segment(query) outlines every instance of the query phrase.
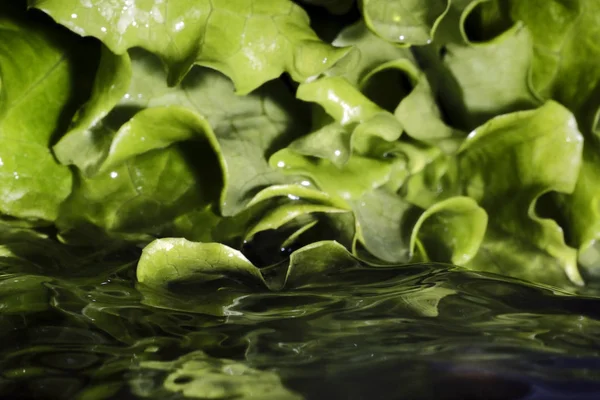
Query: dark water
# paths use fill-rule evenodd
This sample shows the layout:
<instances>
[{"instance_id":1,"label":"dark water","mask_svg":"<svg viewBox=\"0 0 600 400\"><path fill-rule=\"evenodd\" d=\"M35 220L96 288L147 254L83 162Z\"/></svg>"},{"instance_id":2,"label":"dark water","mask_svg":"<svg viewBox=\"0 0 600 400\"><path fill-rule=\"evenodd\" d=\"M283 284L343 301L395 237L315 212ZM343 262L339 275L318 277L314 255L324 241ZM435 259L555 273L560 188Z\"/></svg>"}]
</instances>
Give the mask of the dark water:
<instances>
[{"instance_id":1,"label":"dark water","mask_svg":"<svg viewBox=\"0 0 600 400\"><path fill-rule=\"evenodd\" d=\"M5 271L0 273L0 284L18 288L0 298L0 399L180 399L185 395L211 399L600 399L600 300L593 297L570 296L496 276L462 271L441 265L424 265L385 269L351 268L333 280L281 293L250 292L242 288L213 290L188 288L185 297L168 297L134 285L134 264L91 277L52 278Z\"/></svg>"}]
</instances>

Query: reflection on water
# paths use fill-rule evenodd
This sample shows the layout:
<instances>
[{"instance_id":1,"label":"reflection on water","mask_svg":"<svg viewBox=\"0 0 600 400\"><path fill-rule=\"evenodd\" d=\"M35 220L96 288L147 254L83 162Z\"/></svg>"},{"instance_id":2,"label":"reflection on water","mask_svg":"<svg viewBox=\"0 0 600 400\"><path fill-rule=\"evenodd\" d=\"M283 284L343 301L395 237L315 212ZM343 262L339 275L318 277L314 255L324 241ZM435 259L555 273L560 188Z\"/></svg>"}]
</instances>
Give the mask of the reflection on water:
<instances>
[{"instance_id":1,"label":"reflection on water","mask_svg":"<svg viewBox=\"0 0 600 400\"><path fill-rule=\"evenodd\" d=\"M0 318L0 399L175 399L193 397L211 399L600 399L600 300L591 296L563 296L550 290L492 276L452 269L441 265L421 265L387 269L352 268L333 279L281 293L251 292L239 288L170 298L134 284L131 266L91 278L49 278L4 271L0 281L23 282L27 290L14 290L0 300L2 307Z\"/></svg>"}]
</instances>

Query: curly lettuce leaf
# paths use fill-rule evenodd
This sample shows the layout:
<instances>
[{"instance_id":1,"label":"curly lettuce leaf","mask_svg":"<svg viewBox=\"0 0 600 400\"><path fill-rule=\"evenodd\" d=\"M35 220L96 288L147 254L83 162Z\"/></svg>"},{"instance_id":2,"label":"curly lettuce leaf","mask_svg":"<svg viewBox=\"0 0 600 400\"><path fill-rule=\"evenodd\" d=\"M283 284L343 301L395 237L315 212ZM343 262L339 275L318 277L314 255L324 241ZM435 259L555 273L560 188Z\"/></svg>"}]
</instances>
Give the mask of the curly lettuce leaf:
<instances>
[{"instance_id":1,"label":"curly lettuce leaf","mask_svg":"<svg viewBox=\"0 0 600 400\"><path fill-rule=\"evenodd\" d=\"M410 248L414 251L418 248L425 252L428 259L460 265L465 265L475 257L479 250L486 232L488 216L484 209L479 207L473 199L466 197L453 197L435 204L427 209L419 218L413 229Z\"/></svg>"},{"instance_id":2,"label":"curly lettuce leaf","mask_svg":"<svg viewBox=\"0 0 600 400\"><path fill-rule=\"evenodd\" d=\"M595 113L599 104L600 70L596 61L599 52L597 46L588 39L598 35L598 7L596 3L576 0L542 2L534 0L501 2L495 1L477 1L466 8L462 22L469 18L472 26L477 27L476 35L495 36L506 30L506 26L516 23L524 24L531 36L531 58L530 87L537 97L555 99L575 113L581 131L587 139L593 136ZM597 267L594 241L600 234L595 192L588 188L594 179L597 147L593 141L587 140L584 160L576 190L572 195L553 195L554 203L560 208L565 228L570 234L571 243L580 249L579 260L589 273Z\"/></svg>"},{"instance_id":3,"label":"curly lettuce leaf","mask_svg":"<svg viewBox=\"0 0 600 400\"><path fill-rule=\"evenodd\" d=\"M437 27L448 10L451 0L411 0L405 1L383 0L362 0L362 9L363 17L368 26L378 35L387 40L398 43L412 45L425 45L430 43Z\"/></svg>"},{"instance_id":4,"label":"curly lettuce leaf","mask_svg":"<svg viewBox=\"0 0 600 400\"><path fill-rule=\"evenodd\" d=\"M86 78L89 74L85 67L93 67L90 62L85 62L82 55L93 60L94 45L89 51L81 40L67 31L48 24L45 19L35 17L28 20L18 6L3 4L0 8L0 213L16 218L35 221L52 221L56 219L60 204L69 194L72 182L71 173L68 168L57 163L49 148L56 136L65 126L88 87Z\"/></svg>"},{"instance_id":5,"label":"curly lettuce leaf","mask_svg":"<svg viewBox=\"0 0 600 400\"><path fill-rule=\"evenodd\" d=\"M315 182L318 188L333 197L336 201L344 203L361 197L364 193L384 185L389 180L394 168L394 161L379 160L356 155L352 156L344 166L340 168L326 159L312 158L301 155L295 151L287 148L279 151L270 158L271 165L287 174L294 175L300 175L308 177Z\"/></svg>"},{"instance_id":6,"label":"curly lettuce leaf","mask_svg":"<svg viewBox=\"0 0 600 400\"><path fill-rule=\"evenodd\" d=\"M172 2L160 0L102 0L98 1L62 0L30 0L29 4L49 14L59 23L79 34L98 38L115 54L125 54L129 48L140 47L156 54L169 66L169 83L178 83L194 64L214 68L232 79L239 94L246 94L287 71L295 81L303 82L329 68L345 55L347 50L333 47L319 40L316 34L310 29L308 16L303 9L289 0L254 0L215 2L209 0Z\"/></svg>"},{"instance_id":7,"label":"curly lettuce leaf","mask_svg":"<svg viewBox=\"0 0 600 400\"><path fill-rule=\"evenodd\" d=\"M573 283L582 284L582 279L578 270L575 250L565 244L563 231L556 221L539 216L536 210L536 204L539 197L549 192L570 193L574 191L581 165L583 141L574 117L569 111L557 103L549 102L537 110L520 112L497 117L474 131L463 144L457 158L456 178L461 191L478 202L489 213L489 233L494 241L499 237L513 238L538 251L555 259ZM494 251L513 252L512 246L494 246ZM525 274L535 266L519 263ZM489 263L476 264L475 268L485 268ZM544 277L541 273L538 280Z\"/></svg>"},{"instance_id":8,"label":"curly lettuce leaf","mask_svg":"<svg viewBox=\"0 0 600 400\"><path fill-rule=\"evenodd\" d=\"M323 127L306 136L299 138L287 148L301 154L322 158L332 162L340 167L349 162L353 151L362 154L368 153L373 144L383 141L388 142L398 139L402 133L402 126L396 118L363 95L360 91L345 78L337 76L322 78L310 83L300 85L297 92L297 97L303 101L318 103L329 116L324 118L325 123Z\"/></svg>"},{"instance_id":9,"label":"curly lettuce leaf","mask_svg":"<svg viewBox=\"0 0 600 400\"><path fill-rule=\"evenodd\" d=\"M283 149L271 158L271 163L289 173L308 176L326 193L335 194L334 198L338 202L344 202L352 211L356 220L356 240L360 241L371 254L380 260L392 263L404 263L414 258L416 248L423 240L430 254L444 255L432 258L436 261L453 261L463 264L472 258L481 242L485 229L486 214L475 204L466 199L453 199L446 204L437 205L424 214L422 209L415 206L385 187L393 174L394 163L354 155L342 169L326 160L316 162L287 149ZM425 229L433 225L435 220L444 229L437 233L423 233L421 242L416 243L421 227ZM447 243L440 248L451 249L445 253L432 247L444 242L445 235L454 236L452 243ZM457 210L451 211L454 206Z\"/></svg>"},{"instance_id":10,"label":"curly lettuce leaf","mask_svg":"<svg viewBox=\"0 0 600 400\"><path fill-rule=\"evenodd\" d=\"M258 269L238 251L218 243L207 243L191 242L184 239L167 238L155 240L145 247L138 264L137 273L138 282L147 286L168 289L168 286L181 281L192 281L196 283L204 283L225 278L230 279L234 282L240 282L250 287L266 287L266 282Z\"/></svg>"},{"instance_id":11,"label":"curly lettuce leaf","mask_svg":"<svg viewBox=\"0 0 600 400\"><path fill-rule=\"evenodd\" d=\"M464 44L448 44L443 59L444 66L448 69L452 80L460 87L447 102L454 117L470 130L497 115L534 108L539 105L539 101L530 88L532 61L533 57L531 36L527 28L521 24L516 24L509 30L490 41ZM447 94L452 95L453 90L446 90ZM449 81L444 87L449 88Z\"/></svg>"},{"instance_id":12,"label":"curly lettuce leaf","mask_svg":"<svg viewBox=\"0 0 600 400\"><path fill-rule=\"evenodd\" d=\"M413 257L413 249L410 244L413 229L421 212L421 210L394 193L382 188L366 192L352 204L356 218L358 239L373 256L389 263L406 263Z\"/></svg>"},{"instance_id":13,"label":"curly lettuce leaf","mask_svg":"<svg viewBox=\"0 0 600 400\"><path fill-rule=\"evenodd\" d=\"M358 239L372 255L388 263L402 263L428 260L465 265L475 256L484 237L487 223L487 213L471 199L464 197L453 197L435 204L424 211L395 194L380 188L367 194L354 203L359 232Z\"/></svg>"},{"instance_id":14,"label":"curly lettuce leaf","mask_svg":"<svg viewBox=\"0 0 600 400\"><path fill-rule=\"evenodd\" d=\"M80 173L76 176L73 192L62 205L57 224L63 236L73 243L102 242L101 237L108 240L112 237L145 242L169 232L181 235L191 235L185 230L176 229L175 222L179 218L193 212L200 212L194 216L195 223L207 222L216 223L217 217L211 217L210 205L218 200L220 187L216 178L221 175L212 150L200 142L181 147L173 146L166 149L149 152L131 158L117 167L89 178ZM204 234L210 234L211 225L206 224L201 227ZM202 169L212 174L198 174L197 170Z\"/></svg>"},{"instance_id":15,"label":"curly lettuce leaf","mask_svg":"<svg viewBox=\"0 0 600 400\"><path fill-rule=\"evenodd\" d=\"M202 141L215 152L217 161L207 171L214 171L219 167L223 171L204 178L214 178L222 173L224 186L220 204L222 213L229 216L238 213L256 192L269 185L284 183L283 177L269 168L266 158L275 146L286 144L305 130L302 106L295 102L282 82L271 82L248 96L235 95L231 82L221 74L204 68L194 68L180 86L171 88L166 85L165 76L157 59L144 51L132 51L130 55L116 56L105 50L91 99L81 111L72 128L55 147L56 156L64 163L77 165L88 175L116 168L126 160L149 151L164 148L183 141ZM219 186L216 179L212 186Z\"/></svg>"},{"instance_id":16,"label":"curly lettuce leaf","mask_svg":"<svg viewBox=\"0 0 600 400\"><path fill-rule=\"evenodd\" d=\"M598 88L600 84L600 72L596 60L600 52L592 38L597 37L600 32L598 26L600 7L597 2L578 0L563 1L559 0L542 1L538 0L511 1L485 0L470 1L464 0L465 6L461 9L462 14L459 24L464 39L468 41L465 24L468 18L474 18L472 24L476 29L475 35L492 36L505 36L506 25L523 24L530 33L532 43L531 50L531 88L539 98L556 100L570 109L577 116L583 132L588 132L598 105Z\"/></svg>"},{"instance_id":17,"label":"curly lettuce leaf","mask_svg":"<svg viewBox=\"0 0 600 400\"><path fill-rule=\"evenodd\" d=\"M362 20L359 21L347 27L340 31L331 44L340 47L348 47L352 49L347 58L324 74L329 75L342 75L353 84L357 84L363 81L364 77L376 68L387 62L401 59L411 62L415 61L410 49L389 42L376 35L370 30Z\"/></svg>"},{"instance_id":18,"label":"curly lettuce leaf","mask_svg":"<svg viewBox=\"0 0 600 400\"><path fill-rule=\"evenodd\" d=\"M283 263L267 268L259 269L240 252L232 248L219 243L209 243L193 242L178 238L163 238L154 241L145 247L137 267L137 278L143 288L147 289L147 300L155 305L160 306L160 291L164 294L173 293L173 304L184 301L186 296L212 296L214 304L197 305L197 310L222 315L227 302L231 302L237 297L250 290L275 291L297 287L326 280L328 275L333 275L358 265L358 261L339 243L332 241L321 241L309 244L293 252L289 260L289 264ZM216 285L223 288L217 295L198 289ZM164 307L170 307L165 302Z\"/></svg>"},{"instance_id":19,"label":"curly lettuce leaf","mask_svg":"<svg viewBox=\"0 0 600 400\"><path fill-rule=\"evenodd\" d=\"M600 56L600 51L594 38L600 36L600 3L576 0L566 2L553 0L542 5L540 1L531 0L522 2L511 2L509 10L511 18L522 20L532 32L535 58L533 73L533 87L542 97L555 99L571 109L576 116L582 131L588 140L585 144L584 161L576 190L571 196L556 196L568 224L567 229L573 232L574 243L579 249L579 260L589 274L596 275L600 264L597 260L596 240L600 237L600 216L598 209L595 179L598 175L598 147L593 134L597 108L600 103L600 69L597 61Z\"/></svg>"},{"instance_id":20,"label":"curly lettuce leaf","mask_svg":"<svg viewBox=\"0 0 600 400\"><path fill-rule=\"evenodd\" d=\"M578 260L585 274L593 279L597 278L600 272L600 186L600 156L592 146L585 146L580 173L574 192L570 195L557 198L559 206L567 222L567 226L573 242L579 248Z\"/></svg>"},{"instance_id":21,"label":"curly lettuce leaf","mask_svg":"<svg viewBox=\"0 0 600 400\"><path fill-rule=\"evenodd\" d=\"M339 74L356 87L363 95L383 109L393 113L406 133L415 139L438 146L448 152L455 151L466 134L447 125L443 119L441 111L435 98L435 89L424 72L419 67L417 62L409 49L399 47L378 37L368 30L364 23L359 22L341 31L333 43L342 46L352 46L356 61L339 72L334 68L328 74ZM339 129L339 125L331 124L324 129ZM320 104L323 100L316 98L312 100ZM322 136L327 136L324 131Z\"/></svg>"},{"instance_id":22,"label":"curly lettuce leaf","mask_svg":"<svg viewBox=\"0 0 600 400\"><path fill-rule=\"evenodd\" d=\"M303 215L319 213L344 213L348 211L346 210L334 207L316 204L307 204L291 202L269 210L266 215L261 218L246 234L246 240L248 240L257 233L263 231L271 229L275 230L289 222Z\"/></svg>"},{"instance_id":23,"label":"curly lettuce leaf","mask_svg":"<svg viewBox=\"0 0 600 400\"><path fill-rule=\"evenodd\" d=\"M600 70L597 63L600 51L595 40L600 34L600 3L592 1L578 0L565 1L553 0L546 2L538 0L528 0L524 1L510 1L509 11L513 20L522 20L531 31L534 44L533 88L542 96L553 98L570 108L583 122L590 123L594 112L587 108L598 104L598 88L600 84ZM586 119L580 113L591 111Z\"/></svg>"}]
</instances>

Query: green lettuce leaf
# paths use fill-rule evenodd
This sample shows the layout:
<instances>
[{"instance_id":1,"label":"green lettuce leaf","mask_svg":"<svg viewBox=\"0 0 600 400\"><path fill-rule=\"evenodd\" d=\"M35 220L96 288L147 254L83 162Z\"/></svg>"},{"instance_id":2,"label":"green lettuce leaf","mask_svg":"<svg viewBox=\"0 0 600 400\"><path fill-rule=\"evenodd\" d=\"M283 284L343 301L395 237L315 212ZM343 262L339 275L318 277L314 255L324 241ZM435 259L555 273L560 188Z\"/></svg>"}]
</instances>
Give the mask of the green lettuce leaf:
<instances>
[{"instance_id":1,"label":"green lettuce leaf","mask_svg":"<svg viewBox=\"0 0 600 400\"><path fill-rule=\"evenodd\" d=\"M293 252L289 261L289 266L279 265L274 267L282 270L282 281L272 279L274 275L267 269L259 269L238 251L222 244L193 242L177 238L165 238L156 240L145 247L137 267L137 279L143 286L160 290L174 290L178 287L182 295L186 293L183 285L206 285L212 282L225 285L229 288L267 290L278 290L297 287L326 278L327 274L332 274L357 265L357 260L341 245L333 241L315 242Z\"/></svg>"},{"instance_id":2,"label":"green lettuce leaf","mask_svg":"<svg viewBox=\"0 0 600 400\"><path fill-rule=\"evenodd\" d=\"M495 1L483 2L473 10L473 16L477 16L477 28L482 32L502 32L502 26L516 22L523 23L531 33L532 47L531 78L530 88L541 98L553 98L570 109L576 116L581 130L586 138L593 135L594 116L599 104L600 70L596 61L599 51L596 45L585 38L598 36L598 16L600 10L595 2L575 1L556 1L542 2L534 0L501 2ZM595 146L591 141L585 141L585 156L578 184L573 195L555 195L554 200L561 210L566 230L571 233L572 244L579 247L581 264L591 273L590 267L597 266L593 242L600 234L596 200L593 190L585 189L591 185L596 174L595 169L596 149L587 149Z\"/></svg>"},{"instance_id":3,"label":"green lettuce leaf","mask_svg":"<svg viewBox=\"0 0 600 400\"><path fill-rule=\"evenodd\" d=\"M358 261L341 245L333 241L314 242L293 252L288 263L282 263L266 268L259 269L238 251L219 243L207 243L193 242L177 238L166 238L156 240L145 247L137 267L137 279L144 297L143 302L154 307L192 311L218 316L228 315L228 307L235 303L236 299L253 292L280 291L335 279L336 274L360 265Z\"/></svg>"},{"instance_id":4,"label":"green lettuce leaf","mask_svg":"<svg viewBox=\"0 0 600 400\"><path fill-rule=\"evenodd\" d=\"M460 89L455 96L446 99L454 118L462 122L467 129L471 129L500 114L535 108L540 103L530 89L533 52L531 35L526 27L521 24L517 24L509 30L490 41L460 45L451 43L447 45L443 63ZM451 83L445 83L447 88ZM451 89L445 92L451 94Z\"/></svg>"},{"instance_id":5,"label":"green lettuce leaf","mask_svg":"<svg viewBox=\"0 0 600 400\"><path fill-rule=\"evenodd\" d=\"M58 27L50 25L42 18L27 19L18 6L3 4L0 8L0 213L17 218L35 221L52 221L56 219L60 203L69 195L72 182L71 173L67 167L59 165L55 160L49 148L53 141L65 126L88 87L85 76L90 74L85 68L90 66L82 57L94 58L94 46L87 52L85 44L74 35Z\"/></svg>"},{"instance_id":6,"label":"green lettuce leaf","mask_svg":"<svg viewBox=\"0 0 600 400\"><path fill-rule=\"evenodd\" d=\"M365 261L377 264L441 261L569 288L598 277L600 224L597 190L600 118L600 74L597 61L598 5L582 0L439 0L394 2L389 0L335 1L309 0L306 8L290 0L246 0L215 5L209 1L110 0L88 1L25 0L0 6L0 255L0 269L22 268L21 276L41 276L44 265L68 267L92 263L95 248L106 252L125 243L144 245L160 238L174 238L183 253L183 278L169 275L171 259L159 261L163 248L144 279L164 282L139 283L146 304L227 316L229 306L250 291L273 291L314 284L313 275L334 279L334 270ZM64 252L53 242L56 227L59 241L87 246L90 259L66 245ZM239 264L219 261L231 251L237 252ZM211 265L195 265L196 252ZM108 314L91 306L86 312L98 316ZM211 266L218 266L215 279L209 279ZM206 293L224 287L214 299ZM242 279L231 268L247 271ZM46 235L30 229L42 226Z\"/></svg>"},{"instance_id":7,"label":"green lettuce leaf","mask_svg":"<svg viewBox=\"0 0 600 400\"><path fill-rule=\"evenodd\" d=\"M169 67L169 82L175 83L180 81L193 64L214 68L232 79L239 94L247 94L269 80L273 79L286 72L297 81L302 82L324 71L346 54L347 50L335 48L321 41L310 28L308 18L303 9L289 0L258 0L215 3L209 0L195 1L188 0L175 3L164 1L101 0L96 2L75 0L30 0L29 4L49 14L59 23L84 36L93 36L99 39L115 54L125 54L130 48L141 47L159 56Z\"/></svg>"},{"instance_id":8,"label":"green lettuce leaf","mask_svg":"<svg viewBox=\"0 0 600 400\"><path fill-rule=\"evenodd\" d=\"M91 99L81 111L72 128L55 147L57 157L64 163L77 165L88 175L107 173L127 160L153 150L163 149L177 142L194 141L205 150L206 156L198 159L204 164L195 171L206 171L197 179L209 181L213 191L218 190L219 182L218 176L222 175L223 192L219 203L222 213L229 216L238 213L257 191L267 186L284 182L283 176L269 168L266 158L275 147L290 141L304 131L303 107L295 102L281 82L271 82L248 96L236 96L229 80L217 72L197 67L192 70L179 87L169 88L165 82L165 76L156 58L142 51L132 51L131 55L116 56L105 50ZM216 155L210 157L209 148Z\"/></svg>"},{"instance_id":9,"label":"green lettuce leaf","mask_svg":"<svg viewBox=\"0 0 600 400\"><path fill-rule=\"evenodd\" d=\"M600 178L600 156L592 146L585 146L580 174L574 192L568 196L562 196L557 199L560 208L567 221L567 226L574 243L579 249L578 261L583 268L583 272L593 280L598 276L600 269L600 192L599 188Z\"/></svg>"},{"instance_id":10,"label":"green lettuce leaf","mask_svg":"<svg viewBox=\"0 0 600 400\"><path fill-rule=\"evenodd\" d=\"M383 189L379 189L368 193L354 204L359 232L358 239L372 255L388 263L403 263L428 260L465 265L475 256L486 232L487 213L471 199L464 197L453 197L432 205L424 211L400 197Z\"/></svg>"},{"instance_id":11,"label":"green lettuce leaf","mask_svg":"<svg viewBox=\"0 0 600 400\"><path fill-rule=\"evenodd\" d=\"M270 164L290 175L301 175L311 178L316 184L319 189L327 193L334 198L336 202L346 202L350 200L360 198L364 193L384 185L389 180L394 168L394 160L388 161L374 159L357 155L352 156L344 166L340 168L328 160L303 156L290 149L286 148L279 151L270 158Z\"/></svg>"},{"instance_id":12,"label":"green lettuce leaf","mask_svg":"<svg viewBox=\"0 0 600 400\"><path fill-rule=\"evenodd\" d=\"M358 229L358 239L373 256L389 263L405 263L412 259L413 249L410 244L413 229L420 215L421 210L397 195L384 188L379 188L365 193L352 204L356 217Z\"/></svg>"},{"instance_id":13,"label":"green lettuce leaf","mask_svg":"<svg viewBox=\"0 0 600 400\"><path fill-rule=\"evenodd\" d=\"M250 239L254 235L259 232L271 229L276 229L300 216L307 214L322 213L344 213L348 211L346 210L328 206L313 204L301 204L288 203L281 206L269 210L265 216L261 218L259 222L254 225L246 234L246 240Z\"/></svg>"},{"instance_id":14,"label":"green lettuce leaf","mask_svg":"<svg viewBox=\"0 0 600 400\"><path fill-rule=\"evenodd\" d=\"M424 45L430 43L437 27L450 6L450 0L411 0L405 1L383 0L362 0L362 11L364 19L370 29L383 38L393 42L412 45Z\"/></svg>"},{"instance_id":15,"label":"green lettuce leaf","mask_svg":"<svg viewBox=\"0 0 600 400\"><path fill-rule=\"evenodd\" d=\"M526 1L510 1L509 13L513 19L523 21L532 33L535 58L533 69L533 87L541 96L553 98L570 108L575 115L583 122L590 123L594 110L588 107L598 107L598 88L600 84L600 70L596 61L600 55L600 50L593 39L600 34L600 6L599 2L579 0L566 1L552 0L548 2L537 0ZM581 112L585 112L590 116L584 117Z\"/></svg>"},{"instance_id":16,"label":"green lettuce leaf","mask_svg":"<svg viewBox=\"0 0 600 400\"><path fill-rule=\"evenodd\" d=\"M238 251L218 243L207 243L191 242L184 239L167 238L155 240L145 248L139 261L137 271L137 278L140 283L151 287L166 288L179 282L191 281L195 283L204 283L226 278L234 282L239 282L251 287L266 287L266 283L259 270Z\"/></svg>"},{"instance_id":17,"label":"green lettuce leaf","mask_svg":"<svg viewBox=\"0 0 600 400\"><path fill-rule=\"evenodd\" d=\"M211 218L211 205L218 200L220 187L215 182L214 177L221 175L212 150L201 143L192 143L184 147L173 146L163 150L154 150L129 159L118 167L90 178L80 173L76 176L73 191L62 206L57 224L64 238L70 242L82 244L107 241L114 239L122 239L146 242L157 236L170 232L188 236L185 230L175 229L177 219L194 212L195 223L217 221L216 217ZM211 171L214 175L200 175L196 172L204 166L206 171ZM209 233L212 226L202 225L201 229Z\"/></svg>"},{"instance_id":18,"label":"green lettuce leaf","mask_svg":"<svg viewBox=\"0 0 600 400\"><path fill-rule=\"evenodd\" d=\"M420 217L413 229L410 248L414 252L417 248L424 252L428 258L440 262L452 263L456 265L465 265L475 257L485 236L488 218L487 213L474 200L467 197L453 197L435 204L427 209Z\"/></svg>"},{"instance_id":19,"label":"green lettuce leaf","mask_svg":"<svg viewBox=\"0 0 600 400\"><path fill-rule=\"evenodd\" d=\"M324 73L327 75L343 75L347 80L356 85L362 82L367 75L380 66L390 61L404 60L410 69L410 64L415 62L414 58L409 48L402 47L387 41L376 35L370 30L362 20L359 21L343 29L333 40L332 44L338 47L347 47L352 49L345 60ZM385 93L385 95L392 95L392 93Z\"/></svg>"},{"instance_id":20,"label":"green lettuce leaf","mask_svg":"<svg viewBox=\"0 0 600 400\"><path fill-rule=\"evenodd\" d=\"M458 140L466 135L446 125L442 118L441 113L435 98L435 93L426 75L419 69L418 64L409 49L397 46L378 37L368 30L363 22L359 22L341 31L332 44L339 46L352 46L356 61L352 64L347 63L344 69L332 69L327 73L332 74L338 73L358 88L365 96L385 110L393 112L407 134L416 139L434 144L450 152L459 146ZM312 100L322 105L318 98Z\"/></svg>"},{"instance_id":21,"label":"green lettuce leaf","mask_svg":"<svg viewBox=\"0 0 600 400\"><path fill-rule=\"evenodd\" d=\"M489 234L493 242L499 237L521 241L520 248L528 246L554 258L573 282L578 284L582 283L576 260L576 251L565 244L563 230L554 220L541 217L536 210L536 204L540 196L550 192L571 193L575 189L582 158L582 138L573 115L565 108L554 102L549 102L537 110L520 112L497 117L474 131L463 144L457 158L456 179L461 191L478 202L489 213ZM494 246L494 251L514 252L512 246ZM526 274L535 264L519 264ZM473 267L485 269L488 262ZM537 279L543 279L543 273Z\"/></svg>"}]
</instances>

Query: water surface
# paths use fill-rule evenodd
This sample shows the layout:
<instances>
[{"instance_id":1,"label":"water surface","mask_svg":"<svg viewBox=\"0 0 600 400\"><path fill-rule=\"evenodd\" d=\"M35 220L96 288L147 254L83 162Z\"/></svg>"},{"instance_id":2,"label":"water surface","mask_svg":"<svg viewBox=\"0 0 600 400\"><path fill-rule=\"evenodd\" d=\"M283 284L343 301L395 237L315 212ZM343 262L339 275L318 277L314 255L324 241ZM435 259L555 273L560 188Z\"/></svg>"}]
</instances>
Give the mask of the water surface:
<instances>
[{"instance_id":1,"label":"water surface","mask_svg":"<svg viewBox=\"0 0 600 400\"><path fill-rule=\"evenodd\" d=\"M252 291L243 287L181 288L180 295L166 296L135 284L133 262L101 273L85 271L65 277L19 272L15 267L0 269L0 284L20 288L0 298L0 397L4 399L177 399L189 397L215 399L600 399L600 300L593 296L572 296L515 280L433 264L386 268L352 267L333 278L280 293Z\"/></svg>"}]
</instances>

